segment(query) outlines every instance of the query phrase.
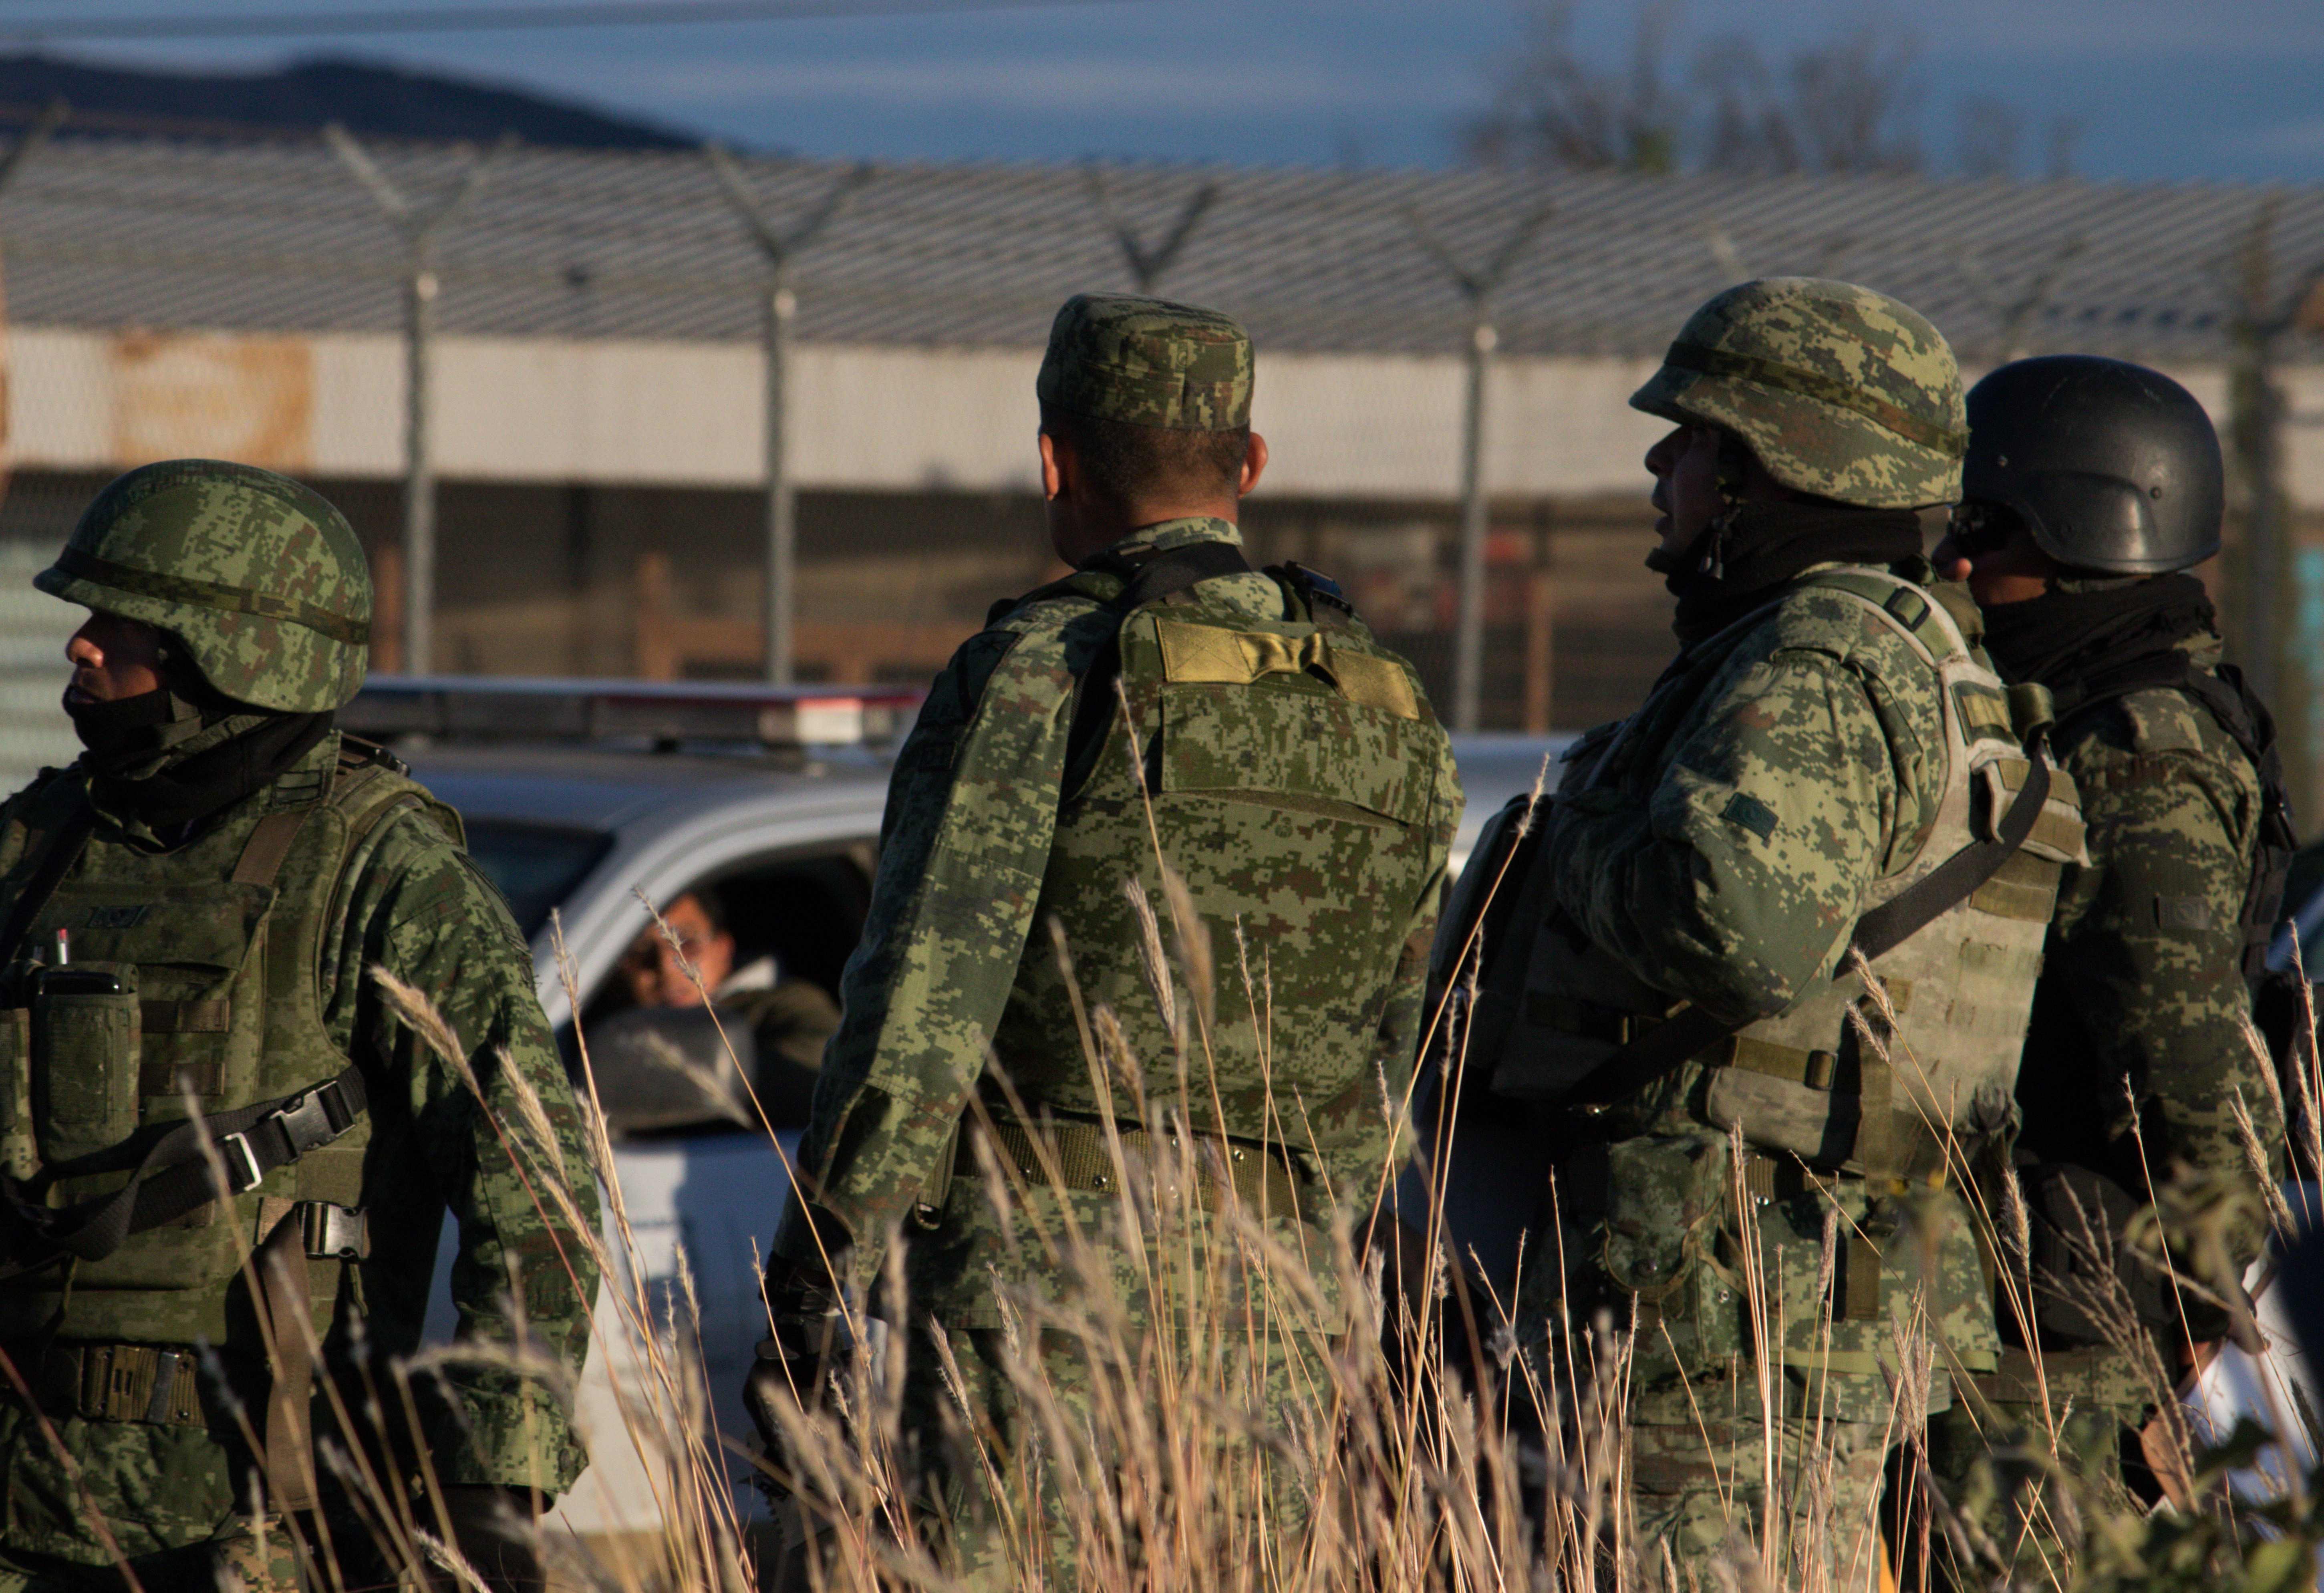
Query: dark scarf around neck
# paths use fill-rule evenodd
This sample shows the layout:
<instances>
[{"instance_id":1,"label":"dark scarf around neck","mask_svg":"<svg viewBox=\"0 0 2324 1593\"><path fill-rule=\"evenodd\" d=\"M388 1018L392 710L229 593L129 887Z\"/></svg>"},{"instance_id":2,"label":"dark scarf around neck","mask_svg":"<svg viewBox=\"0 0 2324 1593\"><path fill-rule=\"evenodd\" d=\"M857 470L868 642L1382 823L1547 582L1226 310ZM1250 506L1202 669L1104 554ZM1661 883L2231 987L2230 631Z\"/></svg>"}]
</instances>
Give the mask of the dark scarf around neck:
<instances>
[{"instance_id":1,"label":"dark scarf around neck","mask_svg":"<svg viewBox=\"0 0 2324 1593\"><path fill-rule=\"evenodd\" d=\"M2005 675L2015 680L2037 682L2052 690L2061 715L2079 700L2084 684L2123 664L2173 648L2190 637L2217 631L2216 613L2200 580L2180 572L2089 590L2051 589L2036 598L1985 608L1987 649Z\"/></svg>"},{"instance_id":2,"label":"dark scarf around neck","mask_svg":"<svg viewBox=\"0 0 2324 1593\"><path fill-rule=\"evenodd\" d=\"M160 832L205 820L270 783L305 756L332 726L333 714L281 714L223 700L198 705L166 688L115 702L68 704L100 800Z\"/></svg>"},{"instance_id":3,"label":"dark scarf around neck","mask_svg":"<svg viewBox=\"0 0 2324 1593\"><path fill-rule=\"evenodd\" d=\"M1646 558L1648 567L1665 575L1666 586L1678 600L1672 625L1683 645L1692 648L1765 603L1810 567L1836 563L1886 566L1915 557L1923 550L1919 518L1910 510L1884 511L1827 503L1786 501L1743 504L1719 516L1684 552L1674 556L1657 548Z\"/></svg>"}]
</instances>

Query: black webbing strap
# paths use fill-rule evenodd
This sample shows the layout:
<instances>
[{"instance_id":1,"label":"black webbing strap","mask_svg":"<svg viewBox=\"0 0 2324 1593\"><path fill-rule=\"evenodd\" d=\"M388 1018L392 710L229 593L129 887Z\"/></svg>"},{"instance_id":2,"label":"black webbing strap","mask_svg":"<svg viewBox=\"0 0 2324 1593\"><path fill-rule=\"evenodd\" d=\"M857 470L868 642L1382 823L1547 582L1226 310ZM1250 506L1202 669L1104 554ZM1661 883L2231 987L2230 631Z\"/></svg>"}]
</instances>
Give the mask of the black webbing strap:
<instances>
[{"instance_id":1,"label":"black webbing strap","mask_svg":"<svg viewBox=\"0 0 2324 1593\"><path fill-rule=\"evenodd\" d=\"M1860 917L1850 944L1869 962L1892 949L1980 888L2026 840L2047 799L2051 777L2038 733L2028 744L2029 775L1989 840L1970 843L1894 898ZM1563 1103L1575 1107L1604 1106L1637 1092L1748 1026L1730 1024L1698 1007L1689 1006L1604 1058L1566 1092ZM1840 977L1853 977L1843 963Z\"/></svg>"},{"instance_id":2,"label":"black webbing strap","mask_svg":"<svg viewBox=\"0 0 2324 1593\"><path fill-rule=\"evenodd\" d=\"M1068 753L1062 789L1067 795L1080 790L1093 771L1109 722L1117 711L1114 685L1120 669L1120 623L1139 607L1162 600L1201 581L1226 576L1253 573L1240 547L1231 543L1214 541L1192 544L1139 559L1104 553L1083 566L1084 571L1117 576L1126 583L1122 591L1107 604L1118 619L1079 684L1068 740Z\"/></svg>"},{"instance_id":3,"label":"black webbing strap","mask_svg":"<svg viewBox=\"0 0 2324 1593\"><path fill-rule=\"evenodd\" d=\"M62 826L51 833L39 866L16 896L5 924L0 925L0 962L13 961L26 954L23 943L35 918L86 846L96 823L95 810L84 796Z\"/></svg>"},{"instance_id":4,"label":"black webbing strap","mask_svg":"<svg viewBox=\"0 0 2324 1593\"><path fill-rule=\"evenodd\" d=\"M59 1211L15 1202L15 1219L32 1230L0 1266L0 1279L19 1275L67 1257L94 1262L110 1256L133 1234L177 1220L212 1201L243 1194L275 1170L346 1134L368 1110L368 1093L359 1069L352 1066L322 1083L213 1118L196 1118L173 1128L152 1146L127 1183L117 1192ZM217 1188L204 1142L214 1145L225 1170L227 1188Z\"/></svg>"}]
</instances>

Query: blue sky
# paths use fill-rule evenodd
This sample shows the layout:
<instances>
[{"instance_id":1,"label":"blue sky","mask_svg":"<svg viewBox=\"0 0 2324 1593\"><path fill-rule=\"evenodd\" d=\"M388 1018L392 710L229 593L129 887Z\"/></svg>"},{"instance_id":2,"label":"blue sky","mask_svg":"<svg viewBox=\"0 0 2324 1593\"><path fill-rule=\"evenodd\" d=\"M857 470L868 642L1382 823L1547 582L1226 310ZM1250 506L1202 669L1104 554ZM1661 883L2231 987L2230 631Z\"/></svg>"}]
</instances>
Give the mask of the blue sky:
<instances>
[{"instance_id":1,"label":"blue sky","mask_svg":"<svg viewBox=\"0 0 2324 1593\"><path fill-rule=\"evenodd\" d=\"M1165 157L1271 164L1443 165L1455 157L1455 129L1487 104L1492 60L1517 38L1517 0L1071 0L964 11L800 18L761 23L230 41L57 41L46 47L88 58L159 64L254 65L326 50L530 86L761 148L888 159ZM1877 17L1916 37L1933 156L1950 155L1960 102L1983 94L2017 106L2034 127L2062 116L2079 125L2074 169L2089 176L2142 179L2324 181L2324 0L1966 0L1872 9L1846 0L1692 0L1679 14L1683 54L1709 36L1751 27L1771 57ZM78 0L81 16L264 14L328 9L327 0ZM1586 49L1614 60L1627 51L1634 6L1580 0L1580 36ZM75 14L69 0L0 0L0 29ZM365 10L474 4L474 0L361 0Z\"/></svg>"}]
</instances>

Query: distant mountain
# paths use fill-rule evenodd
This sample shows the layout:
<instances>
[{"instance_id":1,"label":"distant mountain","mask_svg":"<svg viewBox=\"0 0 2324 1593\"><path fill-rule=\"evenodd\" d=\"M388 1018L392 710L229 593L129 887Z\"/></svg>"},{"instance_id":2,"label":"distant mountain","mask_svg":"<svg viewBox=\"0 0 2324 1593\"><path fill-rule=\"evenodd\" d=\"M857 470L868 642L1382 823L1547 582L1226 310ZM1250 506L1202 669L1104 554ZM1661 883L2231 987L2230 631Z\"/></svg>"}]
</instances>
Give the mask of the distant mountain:
<instances>
[{"instance_id":1,"label":"distant mountain","mask_svg":"<svg viewBox=\"0 0 2324 1593\"><path fill-rule=\"evenodd\" d=\"M491 141L510 131L530 144L596 149L673 150L696 147L704 141L696 135L504 87L337 58L315 58L262 73L173 72L110 66L31 54L0 55L0 124L21 123L58 97L71 106L70 131L261 136L316 130L335 119L358 134L394 138Z\"/></svg>"}]
</instances>

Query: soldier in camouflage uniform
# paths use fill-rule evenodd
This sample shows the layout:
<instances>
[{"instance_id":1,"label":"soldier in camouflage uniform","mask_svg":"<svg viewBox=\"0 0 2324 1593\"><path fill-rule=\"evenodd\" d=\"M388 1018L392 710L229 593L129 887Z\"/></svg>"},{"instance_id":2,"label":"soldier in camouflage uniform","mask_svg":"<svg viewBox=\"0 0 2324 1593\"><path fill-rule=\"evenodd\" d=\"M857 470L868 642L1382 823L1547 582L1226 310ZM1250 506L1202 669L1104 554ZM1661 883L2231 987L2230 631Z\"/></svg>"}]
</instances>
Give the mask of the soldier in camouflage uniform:
<instances>
[{"instance_id":1,"label":"soldier in camouflage uniform","mask_svg":"<svg viewBox=\"0 0 2324 1593\"><path fill-rule=\"evenodd\" d=\"M1647 559L1676 594L1680 653L1635 714L1578 741L1547 804L1514 803L1481 835L1439 939L1437 982L1480 973L1462 1066L1477 1084L1532 1105L1554 1177L1519 1293L1519 1340L1548 1386L1591 1367L1594 1322L1609 1321L1628 1345L1627 1429L1613 1549L1659 1586L1665 1551L1704 1588L1724 1584L1720 1557L1754 1540L1770 1586L1871 1588L1877 1579L1877 1507L1882 1455L1913 1426L1924 1390L1899 1347L1934 1332L1967 1365L1991 1366L1995 1348L1975 1247L1954 1183L1977 1148L2006 1131L2008 1095L2060 861L2079 852L2070 791L2024 744L2041 704L2007 696L1984 659L1967 594L1932 582L1914 507L1953 498L1964 442L1959 373L1944 340L1913 309L1876 291L1817 279L1764 279L1727 290L1693 315L1632 404L1676 428L1647 453L1662 540Z\"/></svg>"},{"instance_id":2,"label":"soldier in camouflage uniform","mask_svg":"<svg viewBox=\"0 0 2324 1593\"><path fill-rule=\"evenodd\" d=\"M1143 1408L1162 1396L1176 1345L1230 1338L1259 1358L1258 1431L1314 1434L1330 1402L1320 1341L1348 1324L1321 1235L1342 1200L1369 1210L1416 1048L1422 982L1461 799L1445 740L1408 665L1378 645L1326 580L1292 566L1254 573L1243 559L1235 515L1268 456L1249 422L1253 354L1242 329L1218 312L1146 299L1078 296L1057 313L1038 382L1051 545L1077 573L996 609L941 675L897 761L868 926L843 979L843 1024L827 1050L799 1167L815 1205L795 1209L774 1239L768 1290L777 1320L753 1397L806 1376L803 1340L837 1289L868 1285L900 1231L911 1324L903 1406L930 1524L971 1580L1073 1579L1088 1513L1059 1497L1052 1455L1038 1521L1010 1537L984 1487L984 1458L1013 1490L1032 1427L1007 1370L1007 1311L1028 1314L1043 1374L1081 1419L1103 1407L1090 1352L1049 1309L1078 1321L1111 1294L1134 1356L1160 1357L1162 1384L1126 1391ZM1313 1317L1245 1275L1218 1227L1231 1204L1311 1260L1325 1298ZM1195 1208L1131 1237L1120 1190L1186 1176L1169 1146L1189 1129L1199 1150ZM982 1459L949 1442L936 1333L957 1357ZM1167 946L1186 936L1209 947L1176 970L1147 962L1152 908ZM1066 1228L1102 1236L1093 1281L1065 1253ZM1183 879L1193 917L1173 931L1163 864ZM1219 1293L1189 1303L1155 1298L1191 1275ZM1296 1496L1278 1487L1254 1506L1296 1525ZM1094 1467L1117 1464L1100 1416ZM1093 1059L1093 1028L1116 1065Z\"/></svg>"},{"instance_id":3,"label":"soldier in camouflage uniform","mask_svg":"<svg viewBox=\"0 0 2324 1593\"><path fill-rule=\"evenodd\" d=\"M2179 1162L2235 1185L2251 1182L2234 1111L2240 1099L2265 1147L2280 1148L2283 1128L2246 1029L2294 839L2277 771L2270 715L2226 664L2211 605L2190 569L2221 548L2221 453L2209 418L2190 393L2157 372L2105 358L2067 355L2023 360L1994 371L1972 390L1963 503L1936 556L1941 568L1968 582L1985 611L1989 650L2006 675L2048 687L2058 711L2052 746L2084 796L2089 861L2065 870L2016 1091L2025 1117L2015 1158L2033 1220L2033 1288L1999 1302L2004 1362L1931 1431L1932 1470L1960 1497L1987 1448L2051 1450L2102 1487L2119 1481L2119 1447L2160 1395L2153 1376L2046 1277L2086 1271L2070 1255L2083 1211L2119 1225ZM2125 1303L2139 1305L2174 1376L2187 1337L2215 1338L2226 1326L2218 1310L2152 1287L2131 1267ZM1998 1535L2028 1561L2056 1552L2044 1513L2034 1509ZM2246 1226L2236 1268L2257 1255L2261 1233Z\"/></svg>"},{"instance_id":4,"label":"soldier in camouflage uniform","mask_svg":"<svg viewBox=\"0 0 2324 1593\"><path fill-rule=\"evenodd\" d=\"M411 1487L419 1525L457 1541L498 1588L536 1586L540 1569L515 1521L572 1483L584 1460L563 1390L502 1362L460 1365L418 1391L427 1413L419 1433L346 1430L336 1410L362 1411L373 1382L399 1429L385 1360L417 1349L445 1211L460 1223L451 1284L465 1336L498 1350L524 1339L578 1372L596 1275L572 1224L597 1221L578 1114L535 995L530 955L503 902L460 846L458 821L380 750L339 736L331 718L362 684L372 594L361 545L335 508L299 483L242 465L187 459L132 471L95 499L39 587L92 612L66 649L74 672L63 702L88 751L0 807L0 1130L9 1223L0 1258L0 1466L6 1511L0 1589L119 1588L118 1560L147 1588L296 1588L322 1529L340 1575L376 1579L382 1557L322 1446L357 1447L381 1466L374 1512ZM390 1010L373 969L396 977L436 1004L467 1054L447 1064ZM561 1157L570 1203L537 1193ZM529 1128L521 1096L537 1097L552 1147Z\"/></svg>"}]
</instances>

